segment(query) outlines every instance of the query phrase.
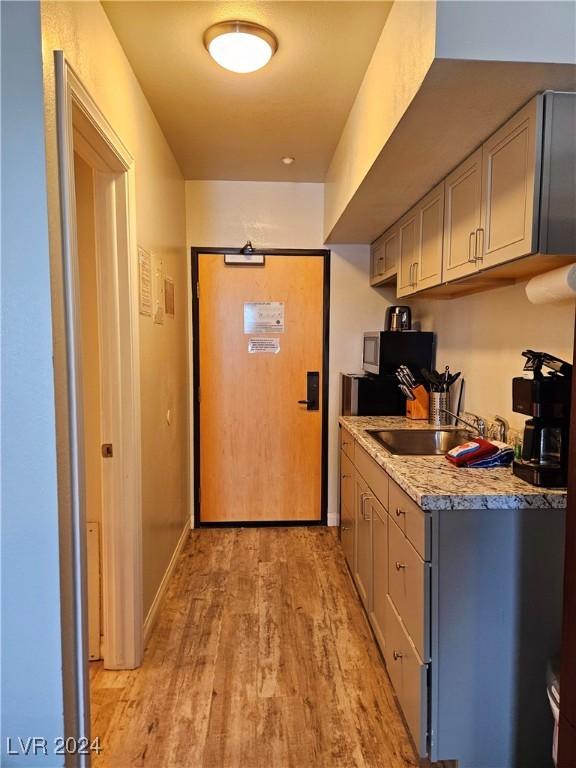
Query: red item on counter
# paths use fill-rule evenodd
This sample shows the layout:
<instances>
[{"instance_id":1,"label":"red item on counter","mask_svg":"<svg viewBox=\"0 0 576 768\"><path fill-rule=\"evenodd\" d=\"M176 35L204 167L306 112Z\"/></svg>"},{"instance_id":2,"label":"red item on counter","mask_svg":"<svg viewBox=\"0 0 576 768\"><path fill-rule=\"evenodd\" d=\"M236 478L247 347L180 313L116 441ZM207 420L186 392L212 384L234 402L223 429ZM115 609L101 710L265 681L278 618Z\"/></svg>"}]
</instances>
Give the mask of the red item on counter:
<instances>
[{"instance_id":1,"label":"red item on counter","mask_svg":"<svg viewBox=\"0 0 576 768\"><path fill-rule=\"evenodd\" d=\"M462 466L471 462L487 458L498 451L498 447L489 441L478 436L463 444L452 449L445 454L445 458L453 464L457 466Z\"/></svg>"}]
</instances>

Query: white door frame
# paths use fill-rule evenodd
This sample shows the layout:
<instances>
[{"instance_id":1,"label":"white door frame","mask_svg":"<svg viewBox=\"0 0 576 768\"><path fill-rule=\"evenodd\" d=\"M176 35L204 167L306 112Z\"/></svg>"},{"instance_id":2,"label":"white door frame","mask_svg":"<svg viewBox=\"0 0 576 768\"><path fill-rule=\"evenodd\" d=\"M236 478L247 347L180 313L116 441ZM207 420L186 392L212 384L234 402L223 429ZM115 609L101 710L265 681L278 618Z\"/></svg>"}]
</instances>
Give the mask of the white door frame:
<instances>
[{"instance_id":1,"label":"white door frame","mask_svg":"<svg viewBox=\"0 0 576 768\"><path fill-rule=\"evenodd\" d=\"M95 171L96 259L99 291L99 333L101 342L102 420L102 443L113 443L113 457L102 461L102 498L103 627L104 627L104 666L113 669L135 668L141 664L143 645L143 609L142 609L141 424L137 286L139 284L134 202L135 200L134 160L60 51L55 52L62 239L68 368L72 492L74 625L77 651L75 660L78 701L85 704L84 721L87 711L87 651L86 553L85 552L85 484L83 467L82 386L79 309L79 288L73 151L77 151Z\"/></svg>"}]
</instances>

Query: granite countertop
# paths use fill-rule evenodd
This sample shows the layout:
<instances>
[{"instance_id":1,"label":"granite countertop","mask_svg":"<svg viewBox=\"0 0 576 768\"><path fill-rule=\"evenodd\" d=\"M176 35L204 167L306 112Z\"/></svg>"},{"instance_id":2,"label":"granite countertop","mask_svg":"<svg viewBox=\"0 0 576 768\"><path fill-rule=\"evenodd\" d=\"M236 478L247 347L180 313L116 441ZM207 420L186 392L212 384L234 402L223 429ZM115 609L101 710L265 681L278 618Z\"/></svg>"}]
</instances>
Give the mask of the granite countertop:
<instances>
[{"instance_id":1,"label":"granite countertop","mask_svg":"<svg viewBox=\"0 0 576 768\"><path fill-rule=\"evenodd\" d=\"M566 504L566 490L537 488L516 477L511 468L489 469L464 469L453 466L442 456L408 456L391 454L372 438L367 429L431 429L427 421L417 421L395 416L358 417L340 417L339 421L374 459L398 484L405 492L425 510L464 509L529 508L564 508Z\"/></svg>"}]
</instances>

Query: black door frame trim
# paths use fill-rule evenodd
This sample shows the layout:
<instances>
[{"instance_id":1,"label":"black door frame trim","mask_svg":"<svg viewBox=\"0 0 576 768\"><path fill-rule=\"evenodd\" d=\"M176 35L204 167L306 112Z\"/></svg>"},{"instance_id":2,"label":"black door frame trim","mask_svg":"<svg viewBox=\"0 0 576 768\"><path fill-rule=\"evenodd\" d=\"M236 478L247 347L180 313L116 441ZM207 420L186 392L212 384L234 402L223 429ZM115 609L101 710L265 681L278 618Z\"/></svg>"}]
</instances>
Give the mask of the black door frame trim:
<instances>
[{"instance_id":1,"label":"black door frame trim","mask_svg":"<svg viewBox=\"0 0 576 768\"><path fill-rule=\"evenodd\" d=\"M323 256L323 330L322 375L321 480L321 513L320 520L308 520L269 521L202 522L200 518L200 405L198 395L200 376L199 335L199 303L197 286L199 281L199 254L223 255L228 254L241 254L242 248L209 248L191 247L192 301L192 363L193 428L194 508L194 524L195 528L206 527L224 528L233 527L297 526L327 525L328 485L328 404L329 382L329 332L330 310L330 271L331 251L327 249L254 249L251 253L268 256ZM240 265L232 268L245 268Z\"/></svg>"}]
</instances>

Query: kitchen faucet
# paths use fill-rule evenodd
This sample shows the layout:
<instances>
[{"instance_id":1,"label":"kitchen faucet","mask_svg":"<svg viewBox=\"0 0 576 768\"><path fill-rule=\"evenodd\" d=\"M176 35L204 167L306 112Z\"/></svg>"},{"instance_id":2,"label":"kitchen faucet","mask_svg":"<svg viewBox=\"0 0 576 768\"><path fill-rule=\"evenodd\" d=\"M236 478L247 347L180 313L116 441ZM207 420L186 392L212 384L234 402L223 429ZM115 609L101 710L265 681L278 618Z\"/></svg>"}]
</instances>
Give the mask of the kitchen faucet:
<instances>
[{"instance_id":1,"label":"kitchen faucet","mask_svg":"<svg viewBox=\"0 0 576 768\"><path fill-rule=\"evenodd\" d=\"M486 423L481 417L469 412L469 415L475 421L473 422L469 421L454 413L442 407L441 412L442 412L461 422L470 428L476 431L480 437L485 437L486 431Z\"/></svg>"},{"instance_id":2,"label":"kitchen faucet","mask_svg":"<svg viewBox=\"0 0 576 768\"><path fill-rule=\"evenodd\" d=\"M494 420L498 434L496 438L502 442L507 442L508 433L509 425L507 421L502 417L495 415Z\"/></svg>"}]
</instances>

